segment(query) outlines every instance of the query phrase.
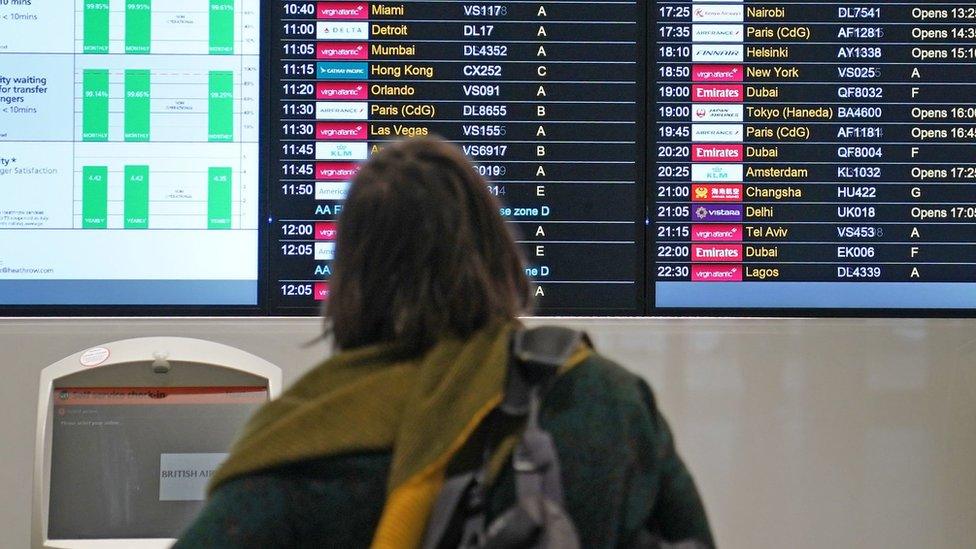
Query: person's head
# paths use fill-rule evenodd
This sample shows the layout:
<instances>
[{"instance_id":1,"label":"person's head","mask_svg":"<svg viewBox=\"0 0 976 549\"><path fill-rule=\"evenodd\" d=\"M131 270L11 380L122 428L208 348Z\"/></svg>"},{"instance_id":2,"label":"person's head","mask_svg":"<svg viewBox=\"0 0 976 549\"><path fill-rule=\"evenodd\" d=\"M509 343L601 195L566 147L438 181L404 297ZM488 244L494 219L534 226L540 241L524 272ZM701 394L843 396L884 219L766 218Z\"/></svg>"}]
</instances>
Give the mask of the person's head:
<instances>
[{"instance_id":1,"label":"person's head","mask_svg":"<svg viewBox=\"0 0 976 549\"><path fill-rule=\"evenodd\" d=\"M498 203L487 190L487 184L457 147L437 138L414 138L386 146L361 167L352 184L338 222L337 246L329 300L325 308L326 327L338 349L350 349L380 342L394 343L405 355L418 355L443 336L464 337L493 321L513 319L530 307L529 285L519 249L500 214Z\"/></svg>"}]
</instances>

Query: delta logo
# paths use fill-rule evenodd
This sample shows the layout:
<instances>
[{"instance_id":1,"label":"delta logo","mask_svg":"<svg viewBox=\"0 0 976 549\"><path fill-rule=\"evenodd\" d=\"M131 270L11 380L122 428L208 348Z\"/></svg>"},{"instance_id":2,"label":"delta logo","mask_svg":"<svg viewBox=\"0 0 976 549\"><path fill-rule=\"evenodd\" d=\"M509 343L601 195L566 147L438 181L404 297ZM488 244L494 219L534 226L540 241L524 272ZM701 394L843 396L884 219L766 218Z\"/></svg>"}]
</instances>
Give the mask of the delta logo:
<instances>
[{"instance_id":1,"label":"delta logo","mask_svg":"<svg viewBox=\"0 0 976 549\"><path fill-rule=\"evenodd\" d=\"M743 82L744 78L744 73L742 65L692 65L692 82Z\"/></svg>"},{"instance_id":2,"label":"delta logo","mask_svg":"<svg viewBox=\"0 0 976 549\"><path fill-rule=\"evenodd\" d=\"M330 295L330 288L328 282L319 282L313 284L313 295L315 301L327 301Z\"/></svg>"},{"instance_id":3,"label":"delta logo","mask_svg":"<svg viewBox=\"0 0 976 549\"><path fill-rule=\"evenodd\" d=\"M335 19L353 20L368 19L368 4L365 2L317 2L317 18L326 20Z\"/></svg>"},{"instance_id":4,"label":"delta logo","mask_svg":"<svg viewBox=\"0 0 976 549\"><path fill-rule=\"evenodd\" d=\"M320 40L364 40L369 38L369 28L367 22L359 23L348 22L336 23L329 23L319 21L316 26L316 38Z\"/></svg>"},{"instance_id":5,"label":"delta logo","mask_svg":"<svg viewBox=\"0 0 976 549\"><path fill-rule=\"evenodd\" d=\"M741 225L727 224L697 224L691 226L691 238L692 242L741 242L743 239L743 231Z\"/></svg>"},{"instance_id":6,"label":"delta logo","mask_svg":"<svg viewBox=\"0 0 976 549\"><path fill-rule=\"evenodd\" d=\"M694 262L718 262L741 261L743 256L743 248L741 244L693 244L691 247L691 260Z\"/></svg>"},{"instance_id":7,"label":"delta logo","mask_svg":"<svg viewBox=\"0 0 976 549\"><path fill-rule=\"evenodd\" d=\"M692 112L692 122L742 122L744 119L744 107L740 104L696 104Z\"/></svg>"},{"instance_id":8,"label":"delta logo","mask_svg":"<svg viewBox=\"0 0 976 549\"><path fill-rule=\"evenodd\" d=\"M693 264L691 271L691 280L697 282L742 282L742 266L734 265L721 265L699 264Z\"/></svg>"},{"instance_id":9,"label":"delta logo","mask_svg":"<svg viewBox=\"0 0 976 549\"><path fill-rule=\"evenodd\" d=\"M743 189L743 184L729 184L725 185L719 184L692 184L692 201L697 202L738 202L742 201Z\"/></svg>"},{"instance_id":10,"label":"delta logo","mask_svg":"<svg viewBox=\"0 0 976 549\"><path fill-rule=\"evenodd\" d=\"M362 60L368 59L368 51L366 43L352 42L322 42L317 44L316 55L317 59Z\"/></svg>"},{"instance_id":11,"label":"delta logo","mask_svg":"<svg viewBox=\"0 0 976 549\"><path fill-rule=\"evenodd\" d=\"M743 145L739 144L693 144L691 151L691 161L696 162L737 161L742 161L744 157Z\"/></svg>"},{"instance_id":12,"label":"delta logo","mask_svg":"<svg viewBox=\"0 0 976 549\"><path fill-rule=\"evenodd\" d=\"M741 5L694 5L692 11L692 23L705 22L744 22L744 7Z\"/></svg>"},{"instance_id":13,"label":"delta logo","mask_svg":"<svg viewBox=\"0 0 976 549\"><path fill-rule=\"evenodd\" d=\"M692 84L692 100L695 102L742 102L744 95L744 86L732 84Z\"/></svg>"},{"instance_id":14,"label":"delta logo","mask_svg":"<svg viewBox=\"0 0 976 549\"><path fill-rule=\"evenodd\" d=\"M693 221L698 222L741 222L743 218L743 208L741 204L718 205L708 204L701 204L694 207L692 213Z\"/></svg>"},{"instance_id":15,"label":"delta logo","mask_svg":"<svg viewBox=\"0 0 976 549\"><path fill-rule=\"evenodd\" d=\"M354 162L320 162L316 164L316 179L328 181L346 181L351 179L355 175L359 168L358 164Z\"/></svg>"},{"instance_id":16,"label":"delta logo","mask_svg":"<svg viewBox=\"0 0 976 549\"><path fill-rule=\"evenodd\" d=\"M337 237L337 222L315 222L314 229L315 239L318 240L334 241Z\"/></svg>"},{"instance_id":17,"label":"delta logo","mask_svg":"<svg viewBox=\"0 0 976 549\"><path fill-rule=\"evenodd\" d=\"M346 83L340 82L335 83L318 83L316 86L316 97L321 100L336 99L361 100L368 99L368 89L365 83L351 82Z\"/></svg>"},{"instance_id":18,"label":"delta logo","mask_svg":"<svg viewBox=\"0 0 976 549\"><path fill-rule=\"evenodd\" d=\"M363 140L367 139L367 124L351 122L336 122L334 123L318 123L316 126L316 138L319 140Z\"/></svg>"}]
</instances>

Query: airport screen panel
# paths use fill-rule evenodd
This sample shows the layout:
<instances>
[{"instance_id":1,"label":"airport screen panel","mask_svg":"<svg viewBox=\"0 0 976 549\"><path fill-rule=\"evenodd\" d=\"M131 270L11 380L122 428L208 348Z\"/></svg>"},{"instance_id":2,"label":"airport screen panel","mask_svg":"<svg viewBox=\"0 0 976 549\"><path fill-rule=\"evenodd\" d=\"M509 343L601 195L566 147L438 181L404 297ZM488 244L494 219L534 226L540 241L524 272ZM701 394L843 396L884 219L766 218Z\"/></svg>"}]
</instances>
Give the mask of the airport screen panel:
<instances>
[{"instance_id":1,"label":"airport screen panel","mask_svg":"<svg viewBox=\"0 0 976 549\"><path fill-rule=\"evenodd\" d=\"M252 412L268 399L267 389L262 387L130 387L84 388L56 388L53 392L53 422L51 426L50 491L48 511L48 539L120 539L177 537L202 508L207 482L218 465L225 459L230 446Z\"/></svg>"}]
</instances>

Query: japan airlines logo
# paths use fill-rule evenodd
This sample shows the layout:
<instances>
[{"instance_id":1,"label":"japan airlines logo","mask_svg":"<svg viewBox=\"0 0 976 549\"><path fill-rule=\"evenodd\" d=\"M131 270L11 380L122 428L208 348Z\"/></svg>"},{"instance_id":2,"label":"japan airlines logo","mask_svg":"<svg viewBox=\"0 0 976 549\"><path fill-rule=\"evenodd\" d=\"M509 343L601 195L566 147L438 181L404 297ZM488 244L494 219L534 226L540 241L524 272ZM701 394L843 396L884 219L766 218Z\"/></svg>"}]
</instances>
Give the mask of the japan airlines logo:
<instances>
[{"instance_id":1,"label":"japan airlines logo","mask_svg":"<svg viewBox=\"0 0 976 549\"><path fill-rule=\"evenodd\" d=\"M743 62L744 58L744 45L696 45L692 46L692 62Z\"/></svg>"},{"instance_id":2,"label":"japan airlines logo","mask_svg":"<svg viewBox=\"0 0 976 549\"><path fill-rule=\"evenodd\" d=\"M694 104L692 111L692 122L742 122L744 119L744 107L740 104L730 104L726 105L718 104Z\"/></svg>"},{"instance_id":3,"label":"japan airlines logo","mask_svg":"<svg viewBox=\"0 0 976 549\"><path fill-rule=\"evenodd\" d=\"M693 144L691 151L691 158L693 162L737 161L742 161L744 157L743 152L743 146L735 144Z\"/></svg>"},{"instance_id":4,"label":"japan airlines logo","mask_svg":"<svg viewBox=\"0 0 976 549\"><path fill-rule=\"evenodd\" d=\"M741 242L743 238L742 225L720 224L697 224L691 226L691 240L694 242L710 242L737 241Z\"/></svg>"},{"instance_id":5,"label":"japan airlines logo","mask_svg":"<svg viewBox=\"0 0 976 549\"><path fill-rule=\"evenodd\" d=\"M318 2L316 11L318 19L349 19L356 20L368 18L368 6L366 2Z\"/></svg>"},{"instance_id":6,"label":"japan airlines logo","mask_svg":"<svg viewBox=\"0 0 976 549\"><path fill-rule=\"evenodd\" d=\"M692 65L692 82L742 82L744 79L744 73L742 65Z\"/></svg>"},{"instance_id":7,"label":"japan airlines logo","mask_svg":"<svg viewBox=\"0 0 976 549\"><path fill-rule=\"evenodd\" d=\"M742 102L744 98L744 86L740 84L693 84L691 92L693 102Z\"/></svg>"},{"instance_id":8,"label":"japan airlines logo","mask_svg":"<svg viewBox=\"0 0 976 549\"><path fill-rule=\"evenodd\" d=\"M357 60L368 59L368 51L365 43L345 42L322 42L317 44L316 53L317 59L334 59Z\"/></svg>"},{"instance_id":9,"label":"japan airlines logo","mask_svg":"<svg viewBox=\"0 0 976 549\"><path fill-rule=\"evenodd\" d=\"M703 22L744 22L744 9L742 5L706 5L694 4L692 10L692 20L694 23Z\"/></svg>"},{"instance_id":10,"label":"japan airlines logo","mask_svg":"<svg viewBox=\"0 0 976 549\"><path fill-rule=\"evenodd\" d=\"M742 202L743 184L692 184L692 201L697 202Z\"/></svg>"},{"instance_id":11,"label":"japan airlines logo","mask_svg":"<svg viewBox=\"0 0 976 549\"><path fill-rule=\"evenodd\" d=\"M742 282L742 277L741 267L737 265L723 265L693 264L691 272L691 280L698 282Z\"/></svg>"},{"instance_id":12,"label":"japan airlines logo","mask_svg":"<svg viewBox=\"0 0 976 549\"><path fill-rule=\"evenodd\" d=\"M743 142L743 124L692 124L692 142L717 142L721 143L728 142Z\"/></svg>"},{"instance_id":13,"label":"japan airlines logo","mask_svg":"<svg viewBox=\"0 0 976 549\"><path fill-rule=\"evenodd\" d=\"M691 177L693 181L708 182L741 182L743 179L743 164L700 164L692 164L692 170Z\"/></svg>"},{"instance_id":14,"label":"japan airlines logo","mask_svg":"<svg viewBox=\"0 0 976 549\"><path fill-rule=\"evenodd\" d=\"M695 262L717 262L738 261L742 261L742 245L738 244L693 244L691 247L691 260Z\"/></svg>"},{"instance_id":15,"label":"japan airlines logo","mask_svg":"<svg viewBox=\"0 0 976 549\"><path fill-rule=\"evenodd\" d=\"M712 25L694 24L692 27L692 42L719 43L726 43L743 42L744 36L744 25Z\"/></svg>"}]
</instances>

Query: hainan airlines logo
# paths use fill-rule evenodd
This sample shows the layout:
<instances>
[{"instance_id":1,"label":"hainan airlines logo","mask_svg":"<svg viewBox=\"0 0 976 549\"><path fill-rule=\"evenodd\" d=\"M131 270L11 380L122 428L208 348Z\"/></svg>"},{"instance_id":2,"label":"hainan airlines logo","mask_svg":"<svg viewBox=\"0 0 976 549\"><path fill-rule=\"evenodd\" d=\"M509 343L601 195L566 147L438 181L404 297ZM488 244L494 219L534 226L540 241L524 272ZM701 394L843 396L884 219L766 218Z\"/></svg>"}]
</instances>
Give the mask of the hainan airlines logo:
<instances>
[{"instance_id":1,"label":"hainan airlines logo","mask_svg":"<svg viewBox=\"0 0 976 549\"><path fill-rule=\"evenodd\" d=\"M743 188L742 184L693 184L692 189L692 200L696 202L742 202Z\"/></svg>"}]
</instances>

